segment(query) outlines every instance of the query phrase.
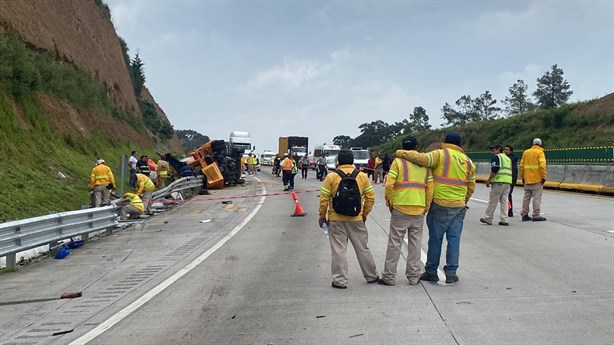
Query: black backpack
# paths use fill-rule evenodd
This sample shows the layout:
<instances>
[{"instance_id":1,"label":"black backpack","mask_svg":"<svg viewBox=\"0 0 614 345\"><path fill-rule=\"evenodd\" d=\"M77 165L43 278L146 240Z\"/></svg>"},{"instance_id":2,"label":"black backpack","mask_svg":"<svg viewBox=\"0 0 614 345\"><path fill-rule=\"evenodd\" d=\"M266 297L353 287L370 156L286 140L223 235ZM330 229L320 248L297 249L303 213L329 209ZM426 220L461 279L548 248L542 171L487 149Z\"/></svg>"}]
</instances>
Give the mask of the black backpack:
<instances>
[{"instance_id":1,"label":"black backpack","mask_svg":"<svg viewBox=\"0 0 614 345\"><path fill-rule=\"evenodd\" d=\"M349 216L358 216L361 211L362 203L361 194L357 183L356 178L360 171L356 169L349 175L338 169L334 171L342 178L337 190L332 199L334 211L338 214Z\"/></svg>"}]
</instances>

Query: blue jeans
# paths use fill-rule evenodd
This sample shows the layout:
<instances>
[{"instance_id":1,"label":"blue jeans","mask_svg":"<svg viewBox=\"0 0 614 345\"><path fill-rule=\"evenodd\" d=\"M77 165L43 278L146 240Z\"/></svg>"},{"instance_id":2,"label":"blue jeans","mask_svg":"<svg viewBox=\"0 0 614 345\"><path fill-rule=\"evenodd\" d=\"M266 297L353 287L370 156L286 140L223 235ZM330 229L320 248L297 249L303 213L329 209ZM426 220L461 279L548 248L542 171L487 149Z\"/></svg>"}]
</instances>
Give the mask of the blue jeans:
<instances>
[{"instance_id":1,"label":"blue jeans","mask_svg":"<svg viewBox=\"0 0 614 345\"><path fill-rule=\"evenodd\" d=\"M446 275L455 274L459 265L460 243L466 209L465 207L457 208L451 208L445 207L432 203L426 219L427 225L429 229L429 236L427 257L427 261L425 267L426 272L433 274L437 274L437 270L439 266L443 239L445 233L447 241L446 264L444 268Z\"/></svg>"}]
</instances>

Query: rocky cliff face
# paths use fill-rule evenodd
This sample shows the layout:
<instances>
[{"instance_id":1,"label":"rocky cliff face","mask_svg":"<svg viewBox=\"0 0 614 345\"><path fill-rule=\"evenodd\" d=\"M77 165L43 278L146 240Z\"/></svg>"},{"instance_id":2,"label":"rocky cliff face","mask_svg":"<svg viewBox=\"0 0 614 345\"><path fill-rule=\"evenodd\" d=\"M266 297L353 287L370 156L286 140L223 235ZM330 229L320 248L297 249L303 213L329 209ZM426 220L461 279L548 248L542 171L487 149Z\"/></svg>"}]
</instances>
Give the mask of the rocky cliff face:
<instances>
[{"instance_id":1,"label":"rocky cliff face","mask_svg":"<svg viewBox=\"0 0 614 345\"><path fill-rule=\"evenodd\" d=\"M0 8L0 34L16 34L32 48L53 52L58 58L72 63L80 69L89 73L92 79L106 87L109 99L121 109L135 117L141 117L140 111L119 41L113 25L104 8L95 4L94 0L56 0L50 1L30 0L6 1L2 0ZM141 138L135 138L134 143L148 143L153 146L153 141L145 134L136 134ZM178 139L175 135L170 142L170 149L181 151ZM166 116L160 110L160 116Z\"/></svg>"}]
</instances>

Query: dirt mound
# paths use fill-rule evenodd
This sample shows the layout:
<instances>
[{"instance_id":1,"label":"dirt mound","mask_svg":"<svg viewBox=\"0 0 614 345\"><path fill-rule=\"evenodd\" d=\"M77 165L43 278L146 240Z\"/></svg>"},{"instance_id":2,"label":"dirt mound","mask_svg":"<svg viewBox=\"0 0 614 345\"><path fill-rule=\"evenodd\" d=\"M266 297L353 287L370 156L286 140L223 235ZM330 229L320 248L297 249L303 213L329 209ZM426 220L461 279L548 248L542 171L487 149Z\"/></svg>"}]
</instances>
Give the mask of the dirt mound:
<instances>
[{"instance_id":1,"label":"dirt mound","mask_svg":"<svg viewBox=\"0 0 614 345\"><path fill-rule=\"evenodd\" d=\"M591 101L586 104L577 107L573 112L576 115L588 116L595 115L601 115L614 114L614 92L595 100Z\"/></svg>"}]
</instances>

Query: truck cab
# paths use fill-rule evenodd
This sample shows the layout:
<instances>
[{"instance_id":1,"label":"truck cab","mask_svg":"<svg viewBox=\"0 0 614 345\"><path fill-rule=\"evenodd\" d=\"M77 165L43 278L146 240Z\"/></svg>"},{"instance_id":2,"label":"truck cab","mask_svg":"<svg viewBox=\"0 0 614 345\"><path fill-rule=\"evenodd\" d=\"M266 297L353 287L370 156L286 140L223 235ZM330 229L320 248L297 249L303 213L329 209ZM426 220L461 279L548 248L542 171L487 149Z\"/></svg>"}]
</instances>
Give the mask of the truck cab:
<instances>
[{"instance_id":1,"label":"truck cab","mask_svg":"<svg viewBox=\"0 0 614 345\"><path fill-rule=\"evenodd\" d=\"M363 171L367 169L368 168L368 164L369 156L368 150L364 149L361 148L363 147L351 147L350 150L352 151L354 160L354 164L356 168Z\"/></svg>"},{"instance_id":2,"label":"truck cab","mask_svg":"<svg viewBox=\"0 0 614 345\"><path fill-rule=\"evenodd\" d=\"M242 150L249 151L253 150L251 141L251 137L249 133L244 131L231 131L229 139L229 151L231 152L234 150L238 152Z\"/></svg>"}]
</instances>

